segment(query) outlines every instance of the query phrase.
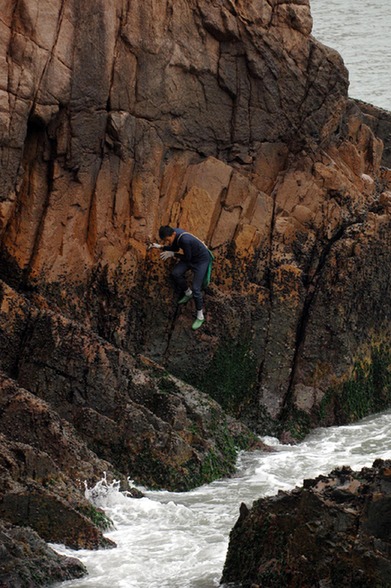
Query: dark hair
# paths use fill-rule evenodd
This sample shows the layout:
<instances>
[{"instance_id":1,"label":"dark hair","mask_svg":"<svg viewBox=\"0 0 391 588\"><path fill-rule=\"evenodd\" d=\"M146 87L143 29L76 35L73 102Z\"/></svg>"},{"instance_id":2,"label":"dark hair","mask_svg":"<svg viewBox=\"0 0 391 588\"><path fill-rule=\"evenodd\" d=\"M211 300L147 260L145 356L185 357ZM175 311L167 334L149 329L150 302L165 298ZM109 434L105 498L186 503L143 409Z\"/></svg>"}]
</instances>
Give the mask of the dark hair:
<instances>
[{"instance_id":1,"label":"dark hair","mask_svg":"<svg viewBox=\"0 0 391 588\"><path fill-rule=\"evenodd\" d=\"M161 226L159 230L159 237L162 241L163 240L167 237L169 237L173 235L174 231L174 229L167 225L165 226Z\"/></svg>"}]
</instances>

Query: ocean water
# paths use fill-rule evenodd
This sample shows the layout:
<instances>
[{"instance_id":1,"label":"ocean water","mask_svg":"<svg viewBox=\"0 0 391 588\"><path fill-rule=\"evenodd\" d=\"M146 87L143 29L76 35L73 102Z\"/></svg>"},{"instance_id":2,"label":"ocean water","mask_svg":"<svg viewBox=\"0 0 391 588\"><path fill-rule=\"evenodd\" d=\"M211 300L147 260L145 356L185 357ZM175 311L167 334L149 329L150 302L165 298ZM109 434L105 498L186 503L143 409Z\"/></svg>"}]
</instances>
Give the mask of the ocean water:
<instances>
[{"instance_id":1,"label":"ocean water","mask_svg":"<svg viewBox=\"0 0 391 588\"><path fill-rule=\"evenodd\" d=\"M62 583L60 588L211 588L218 587L228 545L229 532L239 516L239 506L243 502L249 506L259 497L276 494L279 489L287 490L301 485L304 479L328 473L338 466L348 465L357 470L371 465L376 458L391 459L391 410L348 426L316 429L298 446L281 445L275 438L264 438L266 442L274 447L274 453L240 453L238 460L238 472L233 478L220 480L187 493L157 492L146 491L145 499L133 499L119 492L117 485L100 484L90 492L90 498L96 506L104 508L106 513L115 522L115 529L105 535L117 543L117 549L94 551L72 551L62 546L52 545L58 552L79 558L85 563L90 575L84 579Z\"/></svg>"},{"instance_id":2,"label":"ocean water","mask_svg":"<svg viewBox=\"0 0 391 588\"><path fill-rule=\"evenodd\" d=\"M352 98L356 98L387 110L391 111L391 0L310 0L313 23L313 35L324 44L338 50L342 57L349 72L350 85L349 94Z\"/></svg>"},{"instance_id":3,"label":"ocean water","mask_svg":"<svg viewBox=\"0 0 391 588\"><path fill-rule=\"evenodd\" d=\"M104 481L89 491L89 498L96 506L104 508L107 514L114 522L115 528L105 535L118 543L115 550L86 551L73 551L61 546L52 546L59 552L82 559L90 574L84 579L58 584L62 588L212 588L219 584L228 544L229 532L237 519L241 501L249 506L259 497L276 494L279 489L287 490L301 484L304 479L327 473L336 467L347 464L356 469L371 465L376 458L391 459L391 410L349 426L315 430L304 442L297 446L282 446L276 439L266 438L266 442L274 447L275 452L268 454L257 452L239 454L236 475L230 479L220 480L187 493L153 492L147 491L144 499L133 499L120 492L116 484L108 485ZM388 0L311 0L314 22L313 36L340 52L350 73L350 96L391 111L391 80L389 63L391 59L391 7Z\"/></svg>"}]
</instances>

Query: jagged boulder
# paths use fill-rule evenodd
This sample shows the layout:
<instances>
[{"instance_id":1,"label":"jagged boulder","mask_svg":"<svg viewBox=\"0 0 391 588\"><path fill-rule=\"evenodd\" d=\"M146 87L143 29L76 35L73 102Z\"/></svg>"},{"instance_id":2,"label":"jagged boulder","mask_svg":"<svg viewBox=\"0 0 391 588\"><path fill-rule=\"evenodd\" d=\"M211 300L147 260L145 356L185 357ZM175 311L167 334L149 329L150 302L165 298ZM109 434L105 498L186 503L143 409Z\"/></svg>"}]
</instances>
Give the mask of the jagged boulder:
<instances>
[{"instance_id":1,"label":"jagged boulder","mask_svg":"<svg viewBox=\"0 0 391 588\"><path fill-rule=\"evenodd\" d=\"M3 403L6 408L0 419L0 431L13 440L43 447L48 444L54 452L57 467L78 479L89 479L85 472L79 472L77 468L81 460L63 440L61 423L52 424L49 417L38 427L35 413L41 405L38 397L49 403L52 410L72 424L90 448L101 458L110 461L122 474L148 486L158 486L173 489L187 489L233 472L238 449L263 446L246 426L225 415L220 405L202 393L167 373L165 369L142 357L137 359L57 312L17 294L14 290L3 285L0 325L14 334L8 348L24 348L14 369L14 376L23 388L30 391L18 394L15 386L3 386ZM92 460L93 455L85 453L85 461ZM5 355L3 369L7 369L7 353ZM82 445L76 450L86 452Z\"/></svg>"},{"instance_id":2,"label":"jagged boulder","mask_svg":"<svg viewBox=\"0 0 391 588\"><path fill-rule=\"evenodd\" d=\"M46 586L59 582L83 577L87 572L85 566L77 559L59 555L49 547L45 543L34 531L27 527L13 527L9 524L0 522L0 584L2 588L34 588L38 586Z\"/></svg>"},{"instance_id":3,"label":"jagged boulder","mask_svg":"<svg viewBox=\"0 0 391 588\"><path fill-rule=\"evenodd\" d=\"M228 553L223 573L222 582L230 586L284 588L320 587L325 588L357 588L367 586L391 586L390 529L391 479L391 461L376 460L371 468L364 468L359 472L354 472L348 467L337 468L327 476L320 476L313 480L305 480L303 487L287 492L280 491L276 496L255 501L250 511L243 503L240 510L240 516L231 533Z\"/></svg>"}]
</instances>

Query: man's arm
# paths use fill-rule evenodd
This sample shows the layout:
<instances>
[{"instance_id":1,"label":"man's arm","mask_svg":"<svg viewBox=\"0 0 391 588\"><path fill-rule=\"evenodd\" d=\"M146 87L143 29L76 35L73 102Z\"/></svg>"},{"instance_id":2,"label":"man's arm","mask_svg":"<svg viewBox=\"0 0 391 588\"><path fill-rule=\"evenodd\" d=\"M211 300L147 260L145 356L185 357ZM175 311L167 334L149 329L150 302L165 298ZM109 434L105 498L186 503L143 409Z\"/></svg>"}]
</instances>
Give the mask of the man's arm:
<instances>
[{"instance_id":1,"label":"man's arm","mask_svg":"<svg viewBox=\"0 0 391 588\"><path fill-rule=\"evenodd\" d=\"M187 262L190 262L192 258L192 251L191 246L188 235L185 234L181 237L179 245L176 241L175 244L169 245L162 247L163 251L173 251L175 254L175 258L183 260ZM180 247L183 251L183 253L179 253Z\"/></svg>"},{"instance_id":2,"label":"man's arm","mask_svg":"<svg viewBox=\"0 0 391 588\"><path fill-rule=\"evenodd\" d=\"M167 245L162 247L162 250L165 251L170 251L177 252L179 251L179 247L180 246L172 244L174 245Z\"/></svg>"}]
</instances>

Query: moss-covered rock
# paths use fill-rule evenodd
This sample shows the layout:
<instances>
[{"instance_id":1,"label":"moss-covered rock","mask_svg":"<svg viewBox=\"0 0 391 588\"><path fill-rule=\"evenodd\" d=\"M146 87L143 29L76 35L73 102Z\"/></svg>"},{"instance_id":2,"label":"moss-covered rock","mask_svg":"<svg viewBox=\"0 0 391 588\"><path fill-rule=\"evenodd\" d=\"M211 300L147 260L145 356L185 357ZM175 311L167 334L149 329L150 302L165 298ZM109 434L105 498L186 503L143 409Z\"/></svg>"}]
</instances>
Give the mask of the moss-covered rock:
<instances>
[{"instance_id":1,"label":"moss-covered rock","mask_svg":"<svg viewBox=\"0 0 391 588\"><path fill-rule=\"evenodd\" d=\"M300 441L316 426L340 425L350 423L386 409L391 405L391 350L389 342L382 342L372 346L366 356L356 359L350 375L329 388L324 392L313 387L307 387L301 386L290 399L286 407L280 428L282 438L294 442Z\"/></svg>"},{"instance_id":2,"label":"moss-covered rock","mask_svg":"<svg viewBox=\"0 0 391 588\"><path fill-rule=\"evenodd\" d=\"M350 377L336 390L331 389L320 409L327 412L327 403L333 403L336 416L336 425L357 420L374 413L384 410L390 406L391 402L391 349L389 344L384 343L372 348L369 359L356 361Z\"/></svg>"},{"instance_id":3,"label":"moss-covered rock","mask_svg":"<svg viewBox=\"0 0 391 588\"><path fill-rule=\"evenodd\" d=\"M249 405L257 403L257 393L258 373L256 361L249 341L240 341L223 344L216 352L206 371L193 375L191 379L193 384L216 400L228 413L238 418L249 412Z\"/></svg>"}]
</instances>

